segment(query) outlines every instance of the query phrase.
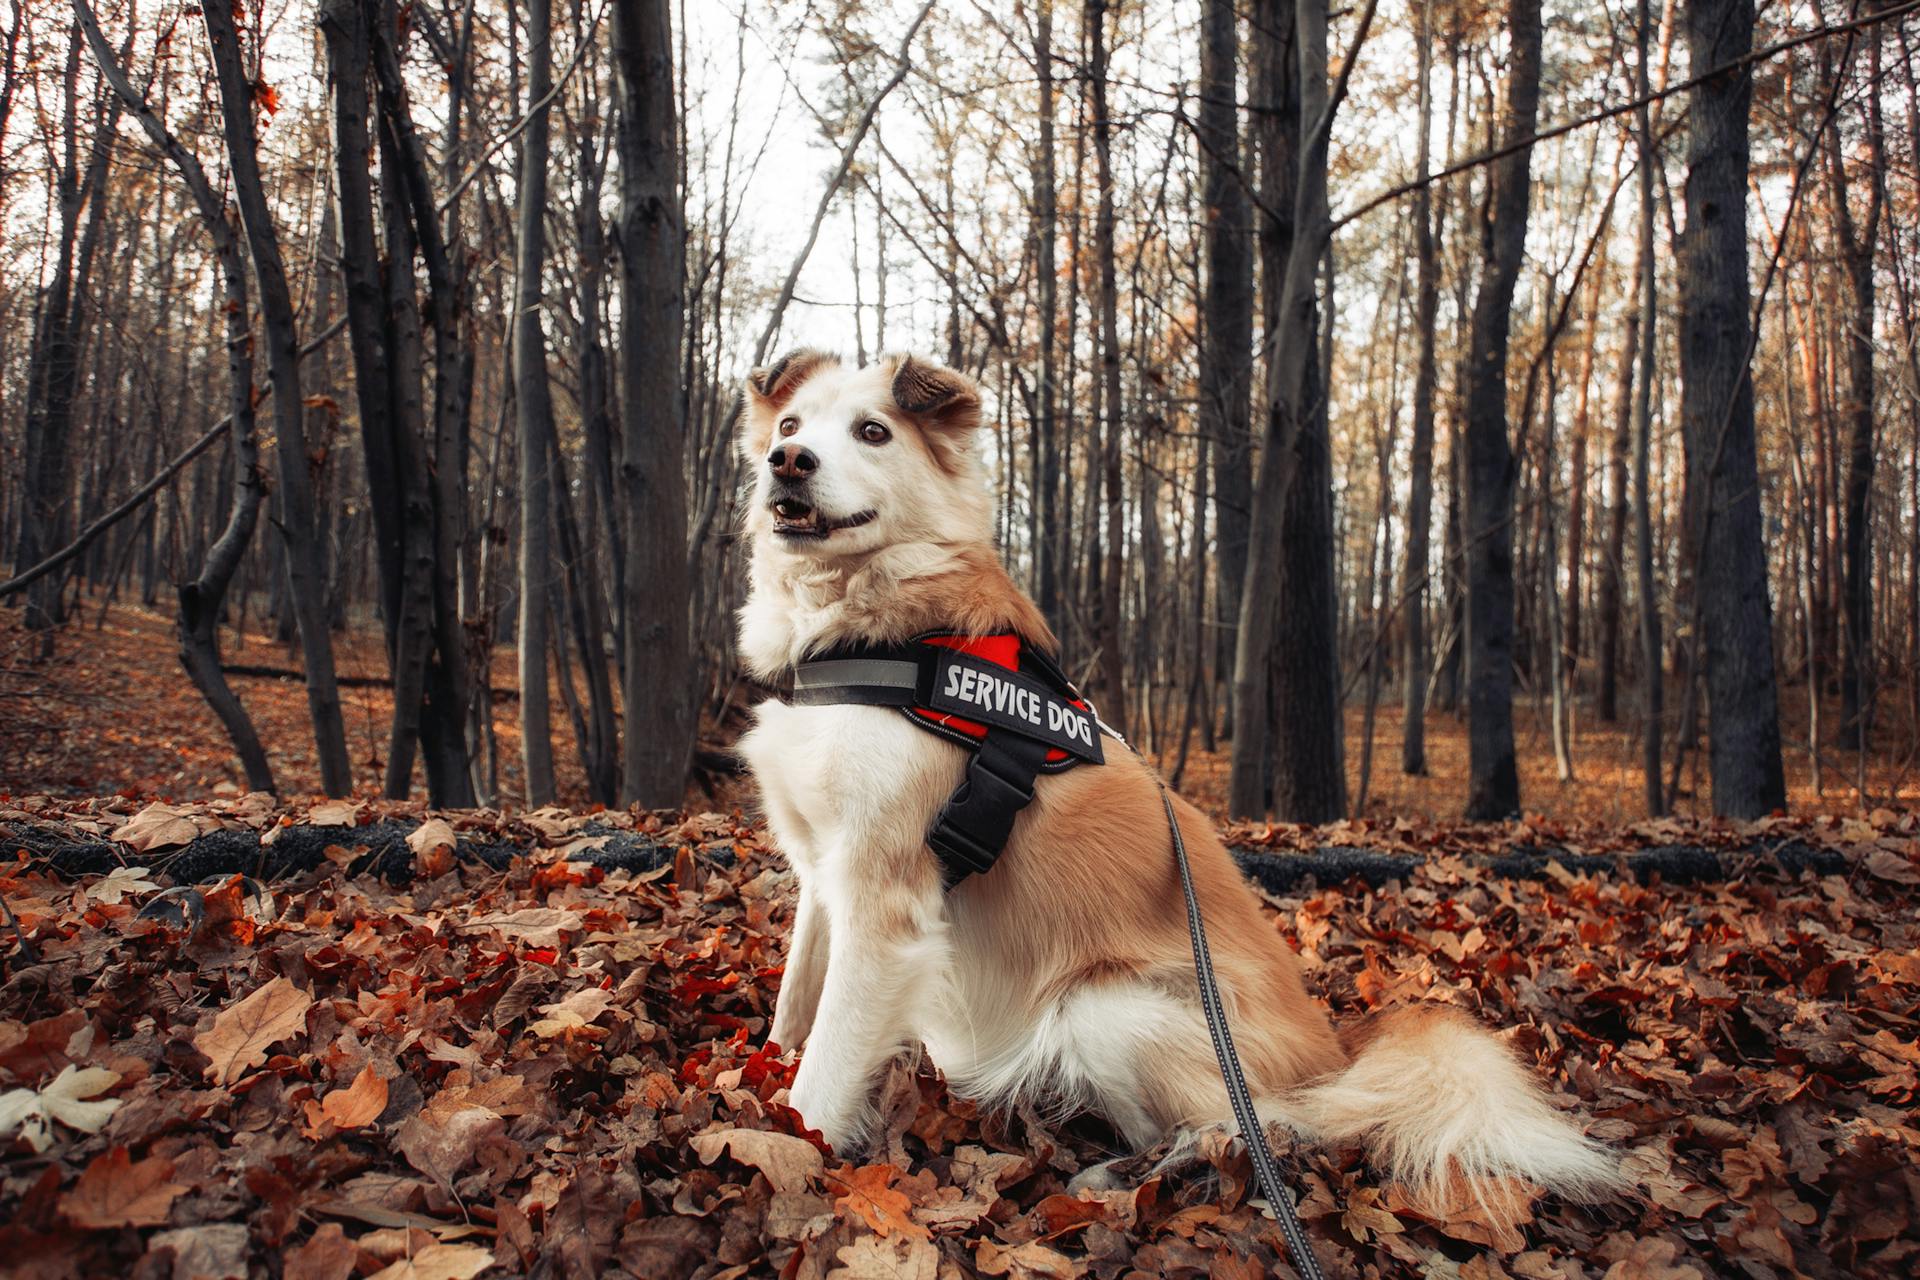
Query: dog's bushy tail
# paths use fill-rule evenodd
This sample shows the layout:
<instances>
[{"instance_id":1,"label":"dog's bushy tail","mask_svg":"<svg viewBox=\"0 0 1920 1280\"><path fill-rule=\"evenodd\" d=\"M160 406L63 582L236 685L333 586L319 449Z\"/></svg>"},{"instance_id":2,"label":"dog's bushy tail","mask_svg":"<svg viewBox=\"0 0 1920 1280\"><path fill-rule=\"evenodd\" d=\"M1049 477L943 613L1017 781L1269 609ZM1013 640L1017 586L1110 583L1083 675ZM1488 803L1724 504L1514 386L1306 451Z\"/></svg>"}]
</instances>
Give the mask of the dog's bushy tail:
<instances>
[{"instance_id":1,"label":"dog's bushy tail","mask_svg":"<svg viewBox=\"0 0 1920 1280\"><path fill-rule=\"evenodd\" d=\"M1430 1005L1376 1014L1349 1039L1354 1053L1346 1069L1285 1094L1278 1102L1288 1121L1318 1141L1361 1145L1373 1163L1425 1205L1456 1202L1462 1192L1479 1199L1500 1196L1504 1179L1520 1179L1573 1200L1594 1201L1621 1190L1625 1181L1610 1149L1584 1136L1572 1119L1552 1106L1534 1075L1487 1029L1454 1010Z\"/></svg>"}]
</instances>

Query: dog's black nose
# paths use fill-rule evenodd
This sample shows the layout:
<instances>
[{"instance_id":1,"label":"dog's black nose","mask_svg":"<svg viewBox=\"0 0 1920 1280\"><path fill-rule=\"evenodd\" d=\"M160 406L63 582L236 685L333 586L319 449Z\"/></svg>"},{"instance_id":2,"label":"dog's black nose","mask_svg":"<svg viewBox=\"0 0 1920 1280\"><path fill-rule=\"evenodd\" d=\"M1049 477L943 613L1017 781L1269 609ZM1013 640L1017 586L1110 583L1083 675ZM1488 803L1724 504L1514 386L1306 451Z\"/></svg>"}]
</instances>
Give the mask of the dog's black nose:
<instances>
[{"instance_id":1,"label":"dog's black nose","mask_svg":"<svg viewBox=\"0 0 1920 1280\"><path fill-rule=\"evenodd\" d=\"M817 469L818 460L808 449L796 445L780 445L769 454L768 460L774 475L786 480L798 480L807 478Z\"/></svg>"}]
</instances>

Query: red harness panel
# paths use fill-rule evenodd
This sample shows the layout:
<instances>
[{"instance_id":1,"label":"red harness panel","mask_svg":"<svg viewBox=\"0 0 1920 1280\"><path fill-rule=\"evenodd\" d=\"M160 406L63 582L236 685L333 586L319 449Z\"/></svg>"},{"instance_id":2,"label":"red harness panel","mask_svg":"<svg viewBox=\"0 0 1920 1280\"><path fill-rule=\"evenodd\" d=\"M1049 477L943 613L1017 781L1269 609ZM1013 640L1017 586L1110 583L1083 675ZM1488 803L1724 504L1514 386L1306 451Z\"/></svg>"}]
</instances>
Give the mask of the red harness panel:
<instances>
[{"instance_id":1,"label":"red harness panel","mask_svg":"<svg viewBox=\"0 0 1920 1280\"><path fill-rule=\"evenodd\" d=\"M998 634L971 638L941 635L923 637L924 643L952 649L1017 672L1021 640L1016 634ZM911 709L913 714L931 723L952 729L976 740L984 739L988 731L988 726L952 714L915 706ZM1050 766L1069 759L1069 752L1051 747L1045 760ZM1074 699L1073 705L1083 710L1088 710L1087 702Z\"/></svg>"}]
</instances>

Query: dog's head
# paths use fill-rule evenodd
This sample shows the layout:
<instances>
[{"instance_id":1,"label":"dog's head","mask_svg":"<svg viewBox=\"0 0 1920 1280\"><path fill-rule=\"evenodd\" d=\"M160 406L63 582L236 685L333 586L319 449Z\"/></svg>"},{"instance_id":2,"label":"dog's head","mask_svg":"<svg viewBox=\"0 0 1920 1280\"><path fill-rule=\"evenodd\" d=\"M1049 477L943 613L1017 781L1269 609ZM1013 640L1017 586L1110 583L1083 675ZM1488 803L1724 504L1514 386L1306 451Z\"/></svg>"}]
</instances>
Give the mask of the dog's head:
<instances>
[{"instance_id":1,"label":"dog's head","mask_svg":"<svg viewBox=\"0 0 1920 1280\"><path fill-rule=\"evenodd\" d=\"M910 542L960 543L990 540L992 509L983 469L973 447L980 421L980 396L972 381L960 373L910 357L895 357L864 368L850 368L829 354L802 349L750 374L738 446L755 485L745 524L756 542L812 559L832 559Z\"/></svg>"}]
</instances>

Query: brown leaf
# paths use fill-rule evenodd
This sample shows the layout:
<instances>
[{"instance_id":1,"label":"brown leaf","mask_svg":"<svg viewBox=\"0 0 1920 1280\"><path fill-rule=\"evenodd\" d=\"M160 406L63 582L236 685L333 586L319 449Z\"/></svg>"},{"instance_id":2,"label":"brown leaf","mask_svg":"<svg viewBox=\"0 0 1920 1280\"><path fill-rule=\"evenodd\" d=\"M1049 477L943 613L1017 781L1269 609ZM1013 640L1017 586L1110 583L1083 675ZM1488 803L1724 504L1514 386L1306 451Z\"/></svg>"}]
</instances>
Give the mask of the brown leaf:
<instances>
[{"instance_id":1,"label":"brown leaf","mask_svg":"<svg viewBox=\"0 0 1920 1280\"><path fill-rule=\"evenodd\" d=\"M494 1264L492 1251L477 1244L430 1244L410 1257L401 1259L374 1274L368 1280L471 1280Z\"/></svg>"},{"instance_id":2,"label":"brown leaf","mask_svg":"<svg viewBox=\"0 0 1920 1280\"><path fill-rule=\"evenodd\" d=\"M897 1236L889 1240L875 1235L865 1235L836 1252L840 1265L826 1272L826 1280L937 1280L941 1252L930 1240Z\"/></svg>"},{"instance_id":3,"label":"brown leaf","mask_svg":"<svg viewBox=\"0 0 1920 1280\"><path fill-rule=\"evenodd\" d=\"M348 1280L355 1268L358 1258L358 1249L337 1223L329 1222L321 1225L309 1240L283 1255L282 1280Z\"/></svg>"},{"instance_id":4,"label":"brown leaf","mask_svg":"<svg viewBox=\"0 0 1920 1280\"><path fill-rule=\"evenodd\" d=\"M249 1230L244 1223L214 1223L157 1233L149 1242L150 1251L170 1250L173 1255L172 1280L246 1280Z\"/></svg>"},{"instance_id":5,"label":"brown leaf","mask_svg":"<svg viewBox=\"0 0 1920 1280\"><path fill-rule=\"evenodd\" d=\"M116 828L110 835L110 839L127 845L138 853L188 844L199 837L201 830L192 817L172 806L156 802L149 805L128 822Z\"/></svg>"},{"instance_id":6,"label":"brown leaf","mask_svg":"<svg viewBox=\"0 0 1920 1280\"><path fill-rule=\"evenodd\" d=\"M268 1046L304 1032L306 1013L313 1003L312 997L284 977L276 977L239 1003L220 1012L210 1029L193 1037L193 1046L212 1060L205 1073L218 1084L230 1084L243 1073L266 1061Z\"/></svg>"},{"instance_id":7,"label":"brown leaf","mask_svg":"<svg viewBox=\"0 0 1920 1280\"><path fill-rule=\"evenodd\" d=\"M349 1087L333 1090L321 1102L321 1114L338 1129L355 1129L371 1123L384 1111L388 1100L388 1083L368 1064L359 1074Z\"/></svg>"},{"instance_id":8,"label":"brown leaf","mask_svg":"<svg viewBox=\"0 0 1920 1280\"><path fill-rule=\"evenodd\" d=\"M1011 1247L1003 1247L994 1241L982 1239L976 1246L975 1259L980 1273L997 1276L1003 1275L1015 1280L1075 1280L1085 1274L1086 1263L1070 1258L1038 1242L1029 1242Z\"/></svg>"},{"instance_id":9,"label":"brown leaf","mask_svg":"<svg viewBox=\"0 0 1920 1280\"><path fill-rule=\"evenodd\" d=\"M157 1155L134 1163L126 1147L115 1147L94 1159L60 1201L61 1212L73 1225L87 1229L103 1230L134 1226L160 1226L166 1223L171 1205L188 1188L168 1181L174 1169L173 1161Z\"/></svg>"},{"instance_id":10,"label":"brown leaf","mask_svg":"<svg viewBox=\"0 0 1920 1280\"><path fill-rule=\"evenodd\" d=\"M724 1152L729 1152L735 1160L759 1170L765 1176L775 1192L804 1191L810 1179L821 1174L825 1165L821 1153L812 1143L797 1137L768 1131L728 1128L694 1136L688 1143L704 1164L710 1165Z\"/></svg>"},{"instance_id":11,"label":"brown leaf","mask_svg":"<svg viewBox=\"0 0 1920 1280\"><path fill-rule=\"evenodd\" d=\"M870 1165L855 1169L845 1165L828 1175L844 1191L834 1202L837 1212L856 1215L878 1234L886 1236L897 1230L912 1236L929 1236L928 1230L911 1218L912 1203L904 1194L890 1188L899 1171L891 1165Z\"/></svg>"},{"instance_id":12,"label":"brown leaf","mask_svg":"<svg viewBox=\"0 0 1920 1280\"><path fill-rule=\"evenodd\" d=\"M450 1187L454 1178L470 1164L481 1141L504 1130L504 1121L498 1112L465 1098L465 1090L443 1089L418 1113L402 1124L392 1143L414 1167Z\"/></svg>"}]
</instances>

